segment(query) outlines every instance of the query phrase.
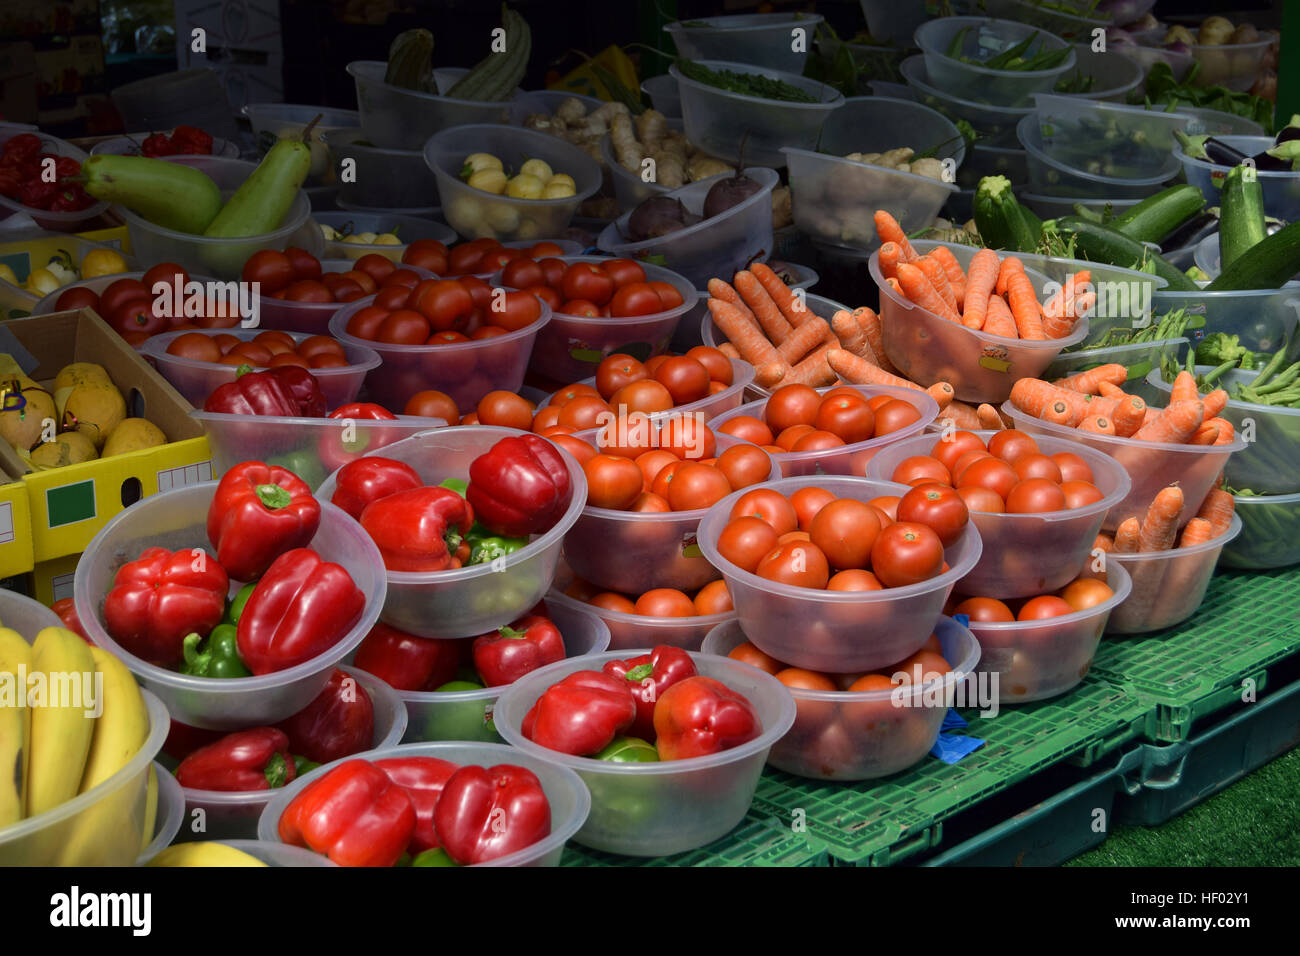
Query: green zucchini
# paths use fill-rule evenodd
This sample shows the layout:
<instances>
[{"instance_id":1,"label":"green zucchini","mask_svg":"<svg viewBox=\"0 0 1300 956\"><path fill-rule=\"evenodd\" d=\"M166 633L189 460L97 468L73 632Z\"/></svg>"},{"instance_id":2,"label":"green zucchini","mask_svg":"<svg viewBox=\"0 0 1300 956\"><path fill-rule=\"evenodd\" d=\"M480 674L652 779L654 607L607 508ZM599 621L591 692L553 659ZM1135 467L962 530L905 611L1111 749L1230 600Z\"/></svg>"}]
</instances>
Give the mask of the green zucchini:
<instances>
[{"instance_id":1,"label":"green zucchini","mask_svg":"<svg viewBox=\"0 0 1300 956\"><path fill-rule=\"evenodd\" d=\"M449 97L486 102L501 102L509 99L511 92L523 77L531 51L531 30L522 16L502 5L502 26L505 31L505 49L501 52L491 52L446 92Z\"/></svg>"},{"instance_id":2,"label":"green zucchini","mask_svg":"<svg viewBox=\"0 0 1300 956\"><path fill-rule=\"evenodd\" d=\"M973 215L981 239L988 248L1024 252L1034 252L1041 235L1042 222L1016 200L1009 180L1002 176L987 176L980 179L972 205Z\"/></svg>"},{"instance_id":3,"label":"green zucchini","mask_svg":"<svg viewBox=\"0 0 1300 956\"><path fill-rule=\"evenodd\" d=\"M432 73L432 53L434 45L434 35L424 28L405 30L394 39L389 49L385 82L391 85L421 92L437 92Z\"/></svg>"},{"instance_id":4,"label":"green zucchini","mask_svg":"<svg viewBox=\"0 0 1300 956\"><path fill-rule=\"evenodd\" d=\"M1279 289L1300 270L1300 220L1288 225L1254 245L1229 266L1224 267L1219 276L1206 287L1206 292Z\"/></svg>"},{"instance_id":5,"label":"green zucchini","mask_svg":"<svg viewBox=\"0 0 1300 956\"><path fill-rule=\"evenodd\" d=\"M124 205L149 221L165 228L195 235L202 235L222 210L222 197L218 186L206 173L191 167L154 158L105 154L90 156L82 165L85 191L95 198Z\"/></svg>"},{"instance_id":6,"label":"green zucchini","mask_svg":"<svg viewBox=\"0 0 1300 956\"><path fill-rule=\"evenodd\" d=\"M1221 190L1220 205L1221 209L1219 233L1220 255L1220 270L1225 269L1267 236L1261 184L1251 167L1236 165L1229 170Z\"/></svg>"},{"instance_id":7,"label":"green zucchini","mask_svg":"<svg viewBox=\"0 0 1300 956\"><path fill-rule=\"evenodd\" d=\"M1059 232L1075 238L1075 248L1080 258L1126 268L1133 268L1135 263L1147 261L1152 264L1155 274L1168 280L1168 291L1197 291L1199 287L1178 268L1140 242L1127 236L1113 228L1086 220L1075 215L1056 219Z\"/></svg>"},{"instance_id":8,"label":"green zucchini","mask_svg":"<svg viewBox=\"0 0 1300 956\"><path fill-rule=\"evenodd\" d=\"M1170 187L1143 200L1112 220L1110 224L1115 230L1136 241L1159 243L1179 226L1202 210L1205 204L1204 197L1198 187L1186 184Z\"/></svg>"}]
</instances>

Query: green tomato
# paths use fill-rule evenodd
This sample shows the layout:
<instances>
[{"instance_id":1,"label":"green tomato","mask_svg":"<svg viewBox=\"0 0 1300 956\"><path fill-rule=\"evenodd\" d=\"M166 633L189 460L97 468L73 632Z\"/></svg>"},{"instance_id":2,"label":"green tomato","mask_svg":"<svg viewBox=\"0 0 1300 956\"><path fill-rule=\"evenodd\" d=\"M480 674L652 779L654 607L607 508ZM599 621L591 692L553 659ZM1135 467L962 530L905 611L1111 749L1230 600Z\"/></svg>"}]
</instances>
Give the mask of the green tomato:
<instances>
[{"instance_id":1,"label":"green tomato","mask_svg":"<svg viewBox=\"0 0 1300 956\"><path fill-rule=\"evenodd\" d=\"M659 762L660 758L655 747L648 742L639 738L629 737L617 737L607 746L595 755L595 759L618 763L642 763Z\"/></svg>"},{"instance_id":2,"label":"green tomato","mask_svg":"<svg viewBox=\"0 0 1300 956\"><path fill-rule=\"evenodd\" d=\"M485 685L470 680L462 679L457 679L440 686L434 691L437 693L442 693L483 690Z\"/></svg>"},{"instance_id":3,"label":"green tomato","mask_svg":"<svg viewBox=\"0 0 1300 956\"><path fill-rule=\"evenodd\" d=\"M420 740L444 740L500 742L494 722L487 714L487 709L493 702L481 699L459 702L441 702L435 701L428 705ZM437 688L436 693L444 693L484 690L483 685L473 681L455 680Z\"/></svg>"},{"instance_id":4,"label":"green tomato","mask_svg":"<svg viewBox=\"0 0 1300 956\"><path fill-rule=\"evenodd\" d=\"M454 867L460 865L451 859L442 847L425 850L413 858L409 866L414 867Z\"/></svg>"}]
</instances>

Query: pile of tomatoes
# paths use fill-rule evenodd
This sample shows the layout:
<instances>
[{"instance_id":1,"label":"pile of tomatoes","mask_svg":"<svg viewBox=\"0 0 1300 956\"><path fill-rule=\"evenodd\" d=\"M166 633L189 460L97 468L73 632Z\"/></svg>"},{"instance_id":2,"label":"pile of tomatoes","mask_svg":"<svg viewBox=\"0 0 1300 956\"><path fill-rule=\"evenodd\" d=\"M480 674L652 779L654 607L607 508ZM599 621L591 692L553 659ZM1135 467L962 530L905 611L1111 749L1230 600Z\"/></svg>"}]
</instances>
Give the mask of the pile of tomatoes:
<instances>
[{"instance_id":1,"label":"pile of tomatoes","mask_svg":"<svg viewBox=\"0 0 1300 956\"><path fill-rule=\"evenodd\" d=\"M1111 599L1114 594L1113 589L1103 580L1090 576L1080 576L1054 594L1033 596L1008 603L998 599L980 596L965 597L955 596L949 600L950 609L946 613L967 615L973 623L997 623L1019 621L1034 621L1063 616L1092 608Z\"/></svg>"},{"instance_id":2,"label":"pile of tomatoes","mask_svg":"<svg viewBox=\"0 0 1300 956\"><path fill-rule=\"evenodd\" d=\"M944 657L937 635L932 634L920 650L904 660L872 672L864 673L834 674L790 666L772 657L750 642L743 643L735 647L728 656L771 674L788 687L805 690L837 692L851 692L888 691L902 685L918 685L941 678L952 671L952 667Z\"/></svg>"},{"instance_id":3,"label":"pile of tomatoes","mask_svg":"<svg viewBox=\"0 0 1300 956\"><path fill-rule=\"evenodd\" d=\"M400 288L408 291L421 281L421 275L410 269L400 269L385 257L372 253L360 257L349 271L326 273L317 257L299 248L289 247L283 251L261 250L253 254L245 263L241 276L244 282L259 284L262 295L285 301L315 303L346 303L393 288Z\"/></svg>"},{"instance_id":4,"label":"pile of tomatoes","mask_svg":"<svg viewBox=\"0 0 1300 956\"><path fill-rule=\"evenodd\" d=\"M191 360L231 366L247 365L255 368L271 368L290 365L311 369L341 368L349 364L342 344L329 336L314 335L297 342L287 331L263 330L250 340L241 339L229 333L187 332L178 336L168 345L166 353Z\"/></svg>"},{"instance_id":5,"label":"pile of tomatoes","mask_svg":"<svg viewBox=\"0 0 1300 956\"><path fill-rule=\"evenodd\" d=\"M349 318L345 331L356 338L392 345L449 345L490 338L525 329L542 317L541 302L530 293L495 289L478 277L464 276L456 279L424 279L409 287L403 285L381 289L372 303L361 308ZM375 255L391 269L397 268L391 263Z\"/></svg>"},{"instance_id":6,"label":"pile of tomatoes","mask_svg":"<svg viewBox=\"0 0 1300 956\"><path fill-rule=\"evenodd\" d=\"M81 173L81 166L77 159L43 151L43 142L36 134L25 132L13 136L6 142L0 155L0 194L27 207L58 212L74 212L87 208L96 202L76 179ZM54 179L50 180L45 174L46 160L53 161Z\"/></svg>"},{"instance_id":7,"label":"pile of tomatoes","mask_svg":"<svg viewBox=\"0 0 1300 956\"><path fill-rule=\"evenodd\" d=\"M811 452L851 445L896 432L920 420L921 414L914 405L888 394L873 395L855 386L840 386L821 392L806 385L792 384L777 389L764 405L761 418L749 415L736 416L719 425L719 431L764 447L774 454Z\"/></svg>"},{"instance_id":8,"label":"pile of tomatoes","mask_svg":"<svg viewBox=\"0 0 1300 956\"><path fill-rule=\"evenodd\" d=\"M138 345L154 334L180 329L231 328L239 324L241 316L226 303L209 301L204 304L202 316L187 316L183 314L186 305L184 291L191 278L183 267L174 263L160 263L151 268L139 279L127 277L115 280L99 294L84 285L73 285L64 290L56 300L55 309L59 311L87 308L94 310L131 345ZM158 283L167 283L174 290L166 296L155 296L154 290ZM182 308L177 310L175 291L181 292Z\"/></svg>"},{"instance_id":9,"label":"pile of tomatoes","mask_svg":"<svg viewBox=\"0 0 1300 956\"><path fill-rule=\"evenodd\" d=\"M587 581L576 579L566 588L564 593L599 609L631 615L670 618L716 615L734 612L734 606L724 581L716 580L702 587L692 596L680 590L671 588L655 588L635 597L613 591L601 591Z\"/></svg>"},{"instance_id":10,"label":"pile of tomatoes","mask_svg":"<svg viewBox=\"0 0 1300 956\"><path fill-rule=\"evenodd\" d=\"M480 238L461 243L449 249L439 240L423 239L410 243L403 253L402 263L432 272L441 277L452 277L468 275L488 276L500 270L513 261L521 259L531 260L564 255L564 249L555 242L541 241L528 248L506 247L498 240L491 238Z\"/></svg>"},{"instance_id":11,"label":"pile of tomatoes","mask_svg":"<svg viewBox=\"0 0 1300 956\"><path fill-rule=\"evenodd\" d=\"M684 301L680 292L670 283L648 280L644 268L632 259L609 259L596 262L575 262L567 264L559 258L528 259L516 258L504 266L500 282L507 287L531 292L543 300L558 314L590 318L619 318L648 316L678 308Z\"/></svg>"}]
</instances>

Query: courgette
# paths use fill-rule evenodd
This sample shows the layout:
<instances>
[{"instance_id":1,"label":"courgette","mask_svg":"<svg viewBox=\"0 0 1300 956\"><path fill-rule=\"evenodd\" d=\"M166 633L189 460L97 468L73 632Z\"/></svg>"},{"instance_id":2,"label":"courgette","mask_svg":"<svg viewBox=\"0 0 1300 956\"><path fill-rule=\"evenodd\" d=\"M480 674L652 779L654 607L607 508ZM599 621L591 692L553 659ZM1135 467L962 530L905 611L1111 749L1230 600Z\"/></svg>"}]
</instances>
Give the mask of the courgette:
<instances>
[{"instance_id":1,"label":"courgette","mask_svg":"<svg viewBox=\"0 0 1300 956\"><path fill-rule=\"evenodd\" d=\"M217 184L205 173L195 168L154 158L103 154L90 157L81 164L85 191L95 198L125 206L152 223L179 232L201 236L222 210L222 196Z\"/></svg>"},{"instance_id":2,"label":"courgette","mask_svg":"<svg viewBox=\"0 0 1300 956\"><path fill-rule=\"evenodd\" d=\"M491 52L447 91L447 96L456 98L486 102L501 102L507 100L524 75L531 52L531 30L522 16L502 5L502 26L504 30L504 51Z\"/></svg>"},{"instance_id":3,"label":"courgette","mask_svg":"<svg viewBox=\"0 0 1300 956\"><path fill-rule=\"evenodd\" d=\"M1167 188L1141 201L1110 222L1111 228L1136 241L1159 243L1183 223L1201 211L1205 203L1204 197L1199 188L1188 183Z\"/></svg>"},{"instance_id":4,"label":"courgette","mask_svg":"<svg viewBox=\"0 0 1300 956\"><path fill-rule=\"evenodd\" d=\"M1136 263L1149 263L1155 275L1167 279L1169 291L1197 291L1199 287L1178 268L1142 243L1125 235L1113 228L1073 216L1056 219L1057 229L1065 235L1074 238L1076 252L1080 258L1126 268L1134 268Z\"/></svg>"},{"instance_id":5,"label":"courgette","mask_svg":"<svg viewBox=\"0 0 1300 956\"><path fill-rule=\"evenodd\" d=\"M972 205L973 215L981 239L988 248L1032 253L1036 248L1042 231L1041 221L1016 201L1009 179L1002 176L987 176L980 179Z\"/></svg>"},{"instance_id":6,"label":"courgette","mask_svg":"<svg viewBox=\"0 0 1300 956\"><path fill-rule=\"evenodd\" d=\"M1300 220L1288 225L1257 243L1226 268L1206 288L1206 292L1279 289L1300 270Z\"/></svg>"},{"instance_id":7,"label":"courgette","mask_svg":"<svg viewBox=\"0 0 1300 956\"><path fill-rule=\"evenodd\" d=\"M389 49L385 82L391 85L421 92L437 92L432 70L433 35L428 29L418 28L404 31L394 39Z\"/></svg>"},{"instance_id":8,"label":"courgette","mask_svg":"<svg viewBox=\"0 0 1300 956\"><path fill-rule=\"evenodd\" d=\"M1221 272L1267 236L1261 184L1252 169L1247 176L1248 166L1237 165L1229 170L1221 190L1220 203L1221 212L1219 234Z\"/></svg>"}]
</instances>

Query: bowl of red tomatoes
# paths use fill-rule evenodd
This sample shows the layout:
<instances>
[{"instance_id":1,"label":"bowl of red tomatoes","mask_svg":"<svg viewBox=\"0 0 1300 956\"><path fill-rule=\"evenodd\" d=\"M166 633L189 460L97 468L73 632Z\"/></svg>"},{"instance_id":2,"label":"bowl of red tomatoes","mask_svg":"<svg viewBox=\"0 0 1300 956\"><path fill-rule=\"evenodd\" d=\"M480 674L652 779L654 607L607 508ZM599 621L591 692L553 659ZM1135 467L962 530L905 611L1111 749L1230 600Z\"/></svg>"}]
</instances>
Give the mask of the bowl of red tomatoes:
<instances>
[{"instance_id":1,"label":"bowl of red tomatoes","mask_svg":"<svg viewBox=\"0 0 1300 956\"><path fill-rule=\"evenodd\" d=\"M791 666L832 673L864 672L900 661L922 648L953 586L973 568L982 552L978 530L963 516L926 517L930 522L895 520L889 513L892 498L906 495L906 486L851 476L815 475L781 479L738 491L714 505L701 521L697 541L706 558L723 573L743 629L757 648Z\"/></svg>"},{"instance_id":2,"label":"bowl of red tomatoes","mask_svg":"<svg viewBox=\"0 0 1300 956\"><path fill-rule=\"evenodd\" d=\"M1128 495L1131 484L1128 474L1112 457L1067 439L1009 429L998 431L959 431L915 436L884 448L868 465L867 477L913 486L936 484L943 490L931 489L929 508L949 508L954 494L962 501L979 531L984 547L980 560L958 586L959 591L1006 599L1038 594L1060 588L1073 579L1089 555L1106 513Z\"/></svg>"},{"instance_id":3,"label":"bowl of red tomatoes","mask_svg":"<svg viewBox=\"0 0 1300 956\"><path fill-rule=\"evenodd\" d=\"M885 386L844 385L819 389L804 385L786 385L775 390L770 397L747 403L708 420L716 431L757 444L770 452L786 477L825 473L863 476L870 461L883 448L921 433L938 416L939 406L925 391Z\"/></svg>"},{"instance_id":4,"label":"bowl of red tomatoes","mask_svg":"<svg viewBox=\"0 0 1300 956\"><path fill-rule=\"evenodd\" d=\"M515 259L540 260L544 258L577 255L583 248L579 242L568 239L514 240L503 242L497 239L485 237L458 242L450 246L440 241L424 239L413 242L402 255L402 262L432 271L440 277L455 277L474 274L487 280Z\"/></svg>"},{"instance_id":5,"label":"bowl of red tomatoes","mask_svg":"<svg viewBox=\"0 0 1300 956\"><path fill-rule=\"evenodd\" d=\"M105 212L110 204L88 195L76 178L81 174L81 163L88 157L85 152L65 141L37 131L18 128L0 128L0 221L18 212L32 217L40 228L63 232L73 232L85 228L84 224ZM54 178L51 182L46 172L46 160L54 160Z\"/></svg>"},{"instance_id":6,"label":"bowl of red tomatoes","mask_svg":"<svg viewBox=\"0 0 1300 956\"><path fill-rule=\"evenodd\" d=\"M949 707L968 703L957 699L957 688L973 671L982 654L979 643L969 629L947 616L940 617L923 648L904 660L864 673L832 674L791 667L767 655L750 642L736 619L716 626L706 637L702 651L728 657L765 671L786 686L796 702L797 714L793 727L772 747L767 764L779 770L817 780L855 781L875 779L903 771L924 758L936 740Z\"/></svg>"}]
</instances>

